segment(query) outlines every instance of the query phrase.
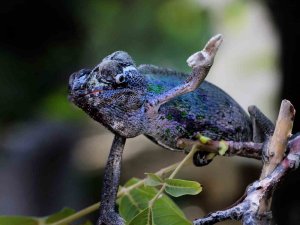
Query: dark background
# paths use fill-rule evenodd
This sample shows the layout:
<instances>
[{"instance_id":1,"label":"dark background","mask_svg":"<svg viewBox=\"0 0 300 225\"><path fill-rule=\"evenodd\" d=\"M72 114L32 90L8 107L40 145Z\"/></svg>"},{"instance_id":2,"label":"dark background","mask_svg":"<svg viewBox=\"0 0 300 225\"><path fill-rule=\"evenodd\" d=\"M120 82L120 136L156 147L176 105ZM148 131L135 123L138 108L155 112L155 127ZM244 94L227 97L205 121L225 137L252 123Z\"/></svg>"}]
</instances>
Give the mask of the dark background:
<instances>
[{"instance_id":1,"label":"dark background","mask_svg":"<svg viewBox=\"0 0 300 225\"><path fill-rule=\"evenodd\" d=\"M74 149L80 140L85 140L100 133L108 134L67 101L67 82L69 74L84 67L92 67L108 54L118 49L127 50L139 63L150 63L173 67L182 70L188 70L185 64L186 57L203 45L214 32L216 27L210 9L192 1L118 1L114 0L110 1L55 1L11 0L2 2L0 9L0 137L0 214L45 216L58 210L64 206L80 209L98 200L103 165L90 170L83 170L74 163ZM276 31L276 37L279 41L278 67L280 71L282 89L278 91L279 97L273 104L276 110L282 98L292 101L296 109L300 109L298 89L299 47L300 33L299 9L296 5L296 1L270 1L254 1L264 6ZM229 159L224 159L237 173L219 182L224 185L238 179L237 183L228 186L234 188L239 183L244 185L228 193L216 190L219 186L208 180L206 192L223 193L222 196L215 196L216 200L225 197L226 201L216 203L209 197L200 197L200 203L195 201L201 208L193 216L225 207L241 195L246 185L259 175L259 167L251 164L232 166ZM300 219L300 198L296 191L300 189L300 174L299 170L287 177L275 194L273 209L277 224L297 224ZM163 166L158 158L173 156L159 151L148 151L150 147L141 146L146 150L131 157L125 164L126 171L122 177L123 183L135 174L129 172L137 170L136 166L141 166L140 178L144 172L153 172ZM247 6L247 1L235 0L230 3L228 8L243 4ZM149 161L149 157L157 163L157 167L145 166L145 161ZM294 132L300 131L300 120L295 117ZM193 210L192 206L179 202L188 211ZM105 161L109 146L102 155ZM209 167L202 173L202 177L210 171ZM186 172L190 177L199 175ZM175 161L181 157L174 156Z\"/></svg>"}]
</instances>

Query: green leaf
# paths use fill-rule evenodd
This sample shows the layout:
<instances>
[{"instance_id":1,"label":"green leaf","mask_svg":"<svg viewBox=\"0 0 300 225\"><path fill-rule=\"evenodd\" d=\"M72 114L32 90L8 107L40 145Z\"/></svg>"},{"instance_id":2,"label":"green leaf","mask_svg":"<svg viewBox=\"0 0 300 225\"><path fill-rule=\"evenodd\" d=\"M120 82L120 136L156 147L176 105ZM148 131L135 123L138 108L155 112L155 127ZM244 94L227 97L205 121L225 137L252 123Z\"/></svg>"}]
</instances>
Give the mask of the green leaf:
<instances>
[{"instance_id":1,"label":"green leaf","mask_svg":"<svg viewBox=\"0 0 300 225\"><path fill-rule=\"evenodd\" d=\"M38 225L39 223L38 219L37 218L21 216L0 216L0 225Z\"/></svg>"},{"instance_id":2,"label":"green leaf","mask_svg":"<svg viewBox=\"0 0 300 225\"><path fill-rule=\"evenodd\" d=\"M195 195L201 192L202 191L202 187L201 186L198 182L185 180L177 179L166 179L165 184L166 182L166 187L165 191L169 194L175 197L177 197L185 195Z\"/></svg>"},{"instance_id":3,"label":"green leaf","mask_svg":"<svg viewBox=\"0 0 300 225\"><path fill-rule=\"evenodd\" d=\"M138 214L143 211L144 210L142 209L147 207L147 204L142 204L139 202L140 204L138 204L132 196L132 191L130 194L120 198L119 205L119 211L122 216L126 221L130 221L133 218Z\"/></svg>"},{"instance_id":4,"label":"green leaf","mask_svg":"<svg viewBox=\"0 0 300 225\"><path fill-rule=\"evenodd\" d=\"M163 184L163 180L161 179L162 178L153 173L146 173L147 176L145 181L145 185L148 186L158 186Z\"/></svg>"},{"instance_id":5,"label":"green leaf","mask_svg":"<svg viewBox=\"0 0 300 225\"><path fill-rule=\"evenodd\" d=\"M147 208L145 209L138 214L130 221L128 225L154 225L152 213L152 209L151 208Z\"/></svg>"},{"instance_id":6,"label":"green leaf","mask_svg":"<svg viewBox=\"0 0 300 225\"><path fill-rule=\"evenodd\" d=\"M138 222L138 215L140 220L144 220L140 224L147 224L147 218L145 223L145 215L149 215L148 208L148 202L157 194L158 190L153 187L145 186L147 187L142 187L132 190L128 193L121 197L119 203L119 211L122 217L126 220L128 224L132 225ZM151 212L152 219L151 224L160 225L166 225L164 224L173 225L191 225L191 222L188 221L183 213L180 209L167 195L163 194L162 197L157 200L154 205ZM136 183L140 180L137 179L130 179L125 186L127 187Z\"/></svg>"},{"instance_id":7,"label":"green leaf","mask_svg":"<svg viewBox=\"0 0 300 225\"><path fill-rule=\"evenodd\" d=\"M45 219L45 223L48 224L50 224L58 221L63 219L64 218L65 218L75 213L76 211L70 208L63 208L62 210L49 216Z\"/></svg>"}]
</instances>

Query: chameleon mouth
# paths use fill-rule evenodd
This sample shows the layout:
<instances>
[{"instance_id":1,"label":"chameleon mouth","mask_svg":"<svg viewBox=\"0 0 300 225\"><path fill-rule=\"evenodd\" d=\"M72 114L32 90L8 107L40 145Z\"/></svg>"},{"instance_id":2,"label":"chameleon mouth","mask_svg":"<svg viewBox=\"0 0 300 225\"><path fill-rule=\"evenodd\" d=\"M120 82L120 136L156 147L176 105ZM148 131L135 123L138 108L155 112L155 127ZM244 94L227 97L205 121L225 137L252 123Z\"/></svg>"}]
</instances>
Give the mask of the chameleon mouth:
<instances>
[{"instance_id":1,"label":"chameleon mouth","mask_svg":"<svg viewBox=\"0 0 300 225\"><path fill-rule=\"evenodd\" d=\"M94 94L95 96L95 94L103 92L103 90L96 90L92 91L86 94L85 96L88 95Z\"/></svg>"},{"instance_id":2,"label":"chameleon mouth","mask_svg":"<svg viewBox=\"0 0 300 225\"><path fill-rule=\"evenodd\" d=\"M71 100L75 97L73 96L77 96L77 98L81 98L80 99L85 97L89 95L97 95L95 94L103 92L103 90L96 90L89 92L87 92L83 90L78 91L77 89L77 91L70 94L69 93L68 99Z\"/></svg>"}]
</instances>

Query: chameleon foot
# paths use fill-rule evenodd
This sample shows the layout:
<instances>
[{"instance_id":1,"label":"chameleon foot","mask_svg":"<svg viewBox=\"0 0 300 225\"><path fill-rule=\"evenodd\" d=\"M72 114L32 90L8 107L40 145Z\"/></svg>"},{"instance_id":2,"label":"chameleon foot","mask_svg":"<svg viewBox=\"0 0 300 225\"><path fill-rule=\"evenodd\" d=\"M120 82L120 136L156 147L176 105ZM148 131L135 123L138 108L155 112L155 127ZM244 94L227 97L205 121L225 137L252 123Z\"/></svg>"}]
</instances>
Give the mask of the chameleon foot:
<instances>
[{"instance_id":1,"label":"chameleon foot","mask_svg":"<svg viewBox=\"0 0 300 225\"><path fill-rule=\"evenodd\" d=\"M201 66L204 67L211 67L213 63L215 55L216 55L217 51L223 40L223 39L222 35L218 34L210 39L207 43L203 50L195 53L188 58L187 61L188 65L193 68Z\"/></svg>"},{"instance_id":2,"label":"chameleon foot","mask_svg":"<svg viewBox=\"0 0 300 225\"><path fill-rule=\"evenodd\" d=\"M125 221L124 220L119 214L114 211L108 211L110 212L105 211L102 213L100 213L100 216L98 220L97 225L125 225Z\"/></svg>"},{"instance_id":3,"label":"chameleon foot","mask_svg":"<svg viewBox=\"0 0 300 225\"><path fill-rule=\"evenodd\" d=\"M193 156L193 162L195 166L200 167L205 166L212 162L213 159L215 155L215 153L211 153L203 151L200 151L196 152ZM211 155L214 154L213 156Z\"/></svg>"}]
</instances>

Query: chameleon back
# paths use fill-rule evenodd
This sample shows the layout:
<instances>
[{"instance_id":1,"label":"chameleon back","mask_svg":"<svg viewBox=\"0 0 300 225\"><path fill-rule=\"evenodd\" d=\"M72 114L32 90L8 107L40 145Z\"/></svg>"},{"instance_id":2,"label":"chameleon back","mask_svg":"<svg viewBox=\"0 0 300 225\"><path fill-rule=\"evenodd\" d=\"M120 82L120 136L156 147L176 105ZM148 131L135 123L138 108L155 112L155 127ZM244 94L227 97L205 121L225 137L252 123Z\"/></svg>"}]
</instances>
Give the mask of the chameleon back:
<instances>
[{"instance_id":1,"label":"chameleon back","mask_svg":"<svg viewBox=\"0 0 300 225\"><path fill-rule=\"evenodd\" d=\"M199 132L203 135L207 136L214 140L220 140L220 139L236 141L250 141L252 136L252 131L250 118L237 102L221 89L211 83L204 81L194 92L188 93L178 97L165 104L160 107L159 112L160 118L157 120L169 120L164 124L169 128L165 128L166 136L169 132L172 139L176 139L180 137L192 138L195 133ZM158 68L154 66L142 65L138 70L146 76L147 84L147 91L149 99L154 96L166 91L184 82L188 75L167 69ZM171 147L172 150L176 149L175 142L166 137L161 137L162 133L157 135L147 135L150 139L163 146ZM176 127L172 125L177 124Z\"/></svg>"}]
</instances>

